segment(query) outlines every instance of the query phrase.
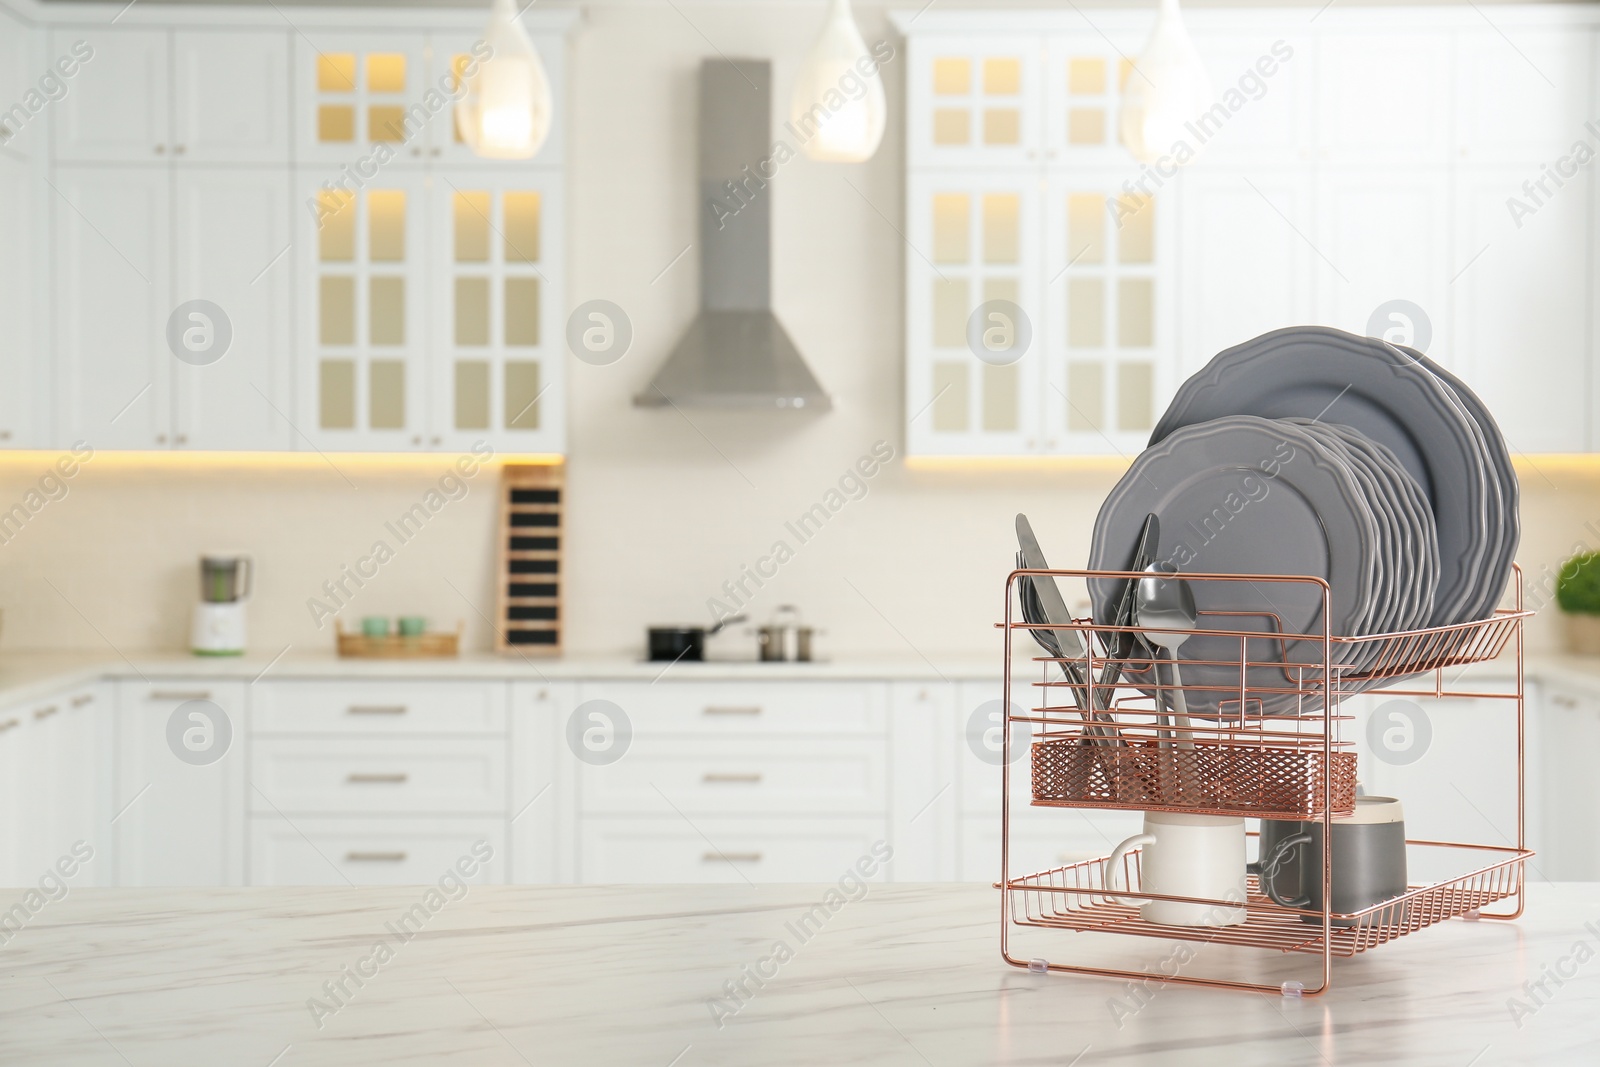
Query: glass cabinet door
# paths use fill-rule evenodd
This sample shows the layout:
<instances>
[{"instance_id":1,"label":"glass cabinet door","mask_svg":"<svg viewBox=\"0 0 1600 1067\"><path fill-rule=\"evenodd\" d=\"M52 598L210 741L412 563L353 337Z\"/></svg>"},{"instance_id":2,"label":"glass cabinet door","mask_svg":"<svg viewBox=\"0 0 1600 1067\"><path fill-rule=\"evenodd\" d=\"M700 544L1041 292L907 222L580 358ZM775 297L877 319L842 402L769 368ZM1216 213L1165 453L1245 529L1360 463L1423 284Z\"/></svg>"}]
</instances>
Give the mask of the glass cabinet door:
<instances>
[{"instance_id":1,"label":"glass cabinet door","mask_svg":"<svg viewBox=\"0 0 1600 1067\"><path fill-rule=\"evenodd\" d=\"M1142 449L1174 386L1171 308L1174 304L1173 205L1177 197L1170 187L1151 196L1127 191L1127 181L1137 173L1126 169L1072 174L1065 169L1049 179L1044 211L1046 340L1045 449L1053 453L1134 455Z\"/></svg>"},{"instance_id":2,"label":"glass cabinet door","mask_svg":"<svg viewBox=\"0 0 1600 1067\"><path fill-rule=\"evenodd\" d=\"M908 189L907 398L908 440L913 455L1011 454L1038 450L1042 377L1039 231L1042 227L1039 180L970 172L913 174Z\"/></svg>"},{"instance_id":3,"label":"glass cabinet door","mask_svg":"<svg viewBox=\"0 0 1600 1067\"><path fill-rule=\"evenodd\" d=\"M563 244L560 178L526 170L516 175L490 169L438 171L433 186L433 239L430 268L433 308L431 446L464 449L479 440L489 440L499 452L559 452L564 448L564 391L565 305L560 273L554 267Z\"/></svg>"},{"instance_id":4,"label":"glass cabinet door","mask_svg":"<svg viewBox=\"0 0 1600 1067\"><path fill-rule=\"evenodd\" d=\"M426 34L328 32L312 28L297 36L294 98L299 112L296 123L299 162L332 165L364 181L383 168L421 165L426 161L433 115L449 107L442 93L430 92Z\"/></svg>"},{"instance_id":5,"label":"glass cabinet door","mask_svg":"<svg viewBox=\"0 0 1600 1067\"><path fill-rule=\"evenodd\" d=\"M1142 77L1132 62L1144 45L1141 38L1121 30L1109 41L1098 33L1053 35L1041 79L1044 104L1043 135L1044 156L1052 163L1093 164L1103 166L1127 166L1131 160L1120 134L1122 92L1129 80Z\"/></svg>"},{"instance_id":6,"label":"glass cabinet door","mask_svg":"<svg viewBox=\"0 0 1600 1067\"><path fill-rule=\"evenodd\" d=\"M404 450L428 445L424 369L427 346L426 265L428 246L426 178L418 173L390 172L354 192L320 187L313 172L302 174L302 252L306 282L302 286L302 349L308 361L300 376L306 437L318 448L352 450Z\"/></svg>"},{"instance_id":7,"label":"glass cabinet door","mask_svg":"<svg viewBox=\"0 0 1600 1067\"><path fill-rule=\"evenodd\" d=\"M1039 37L994 35L962 36L917 36L908 42L912 128L907 136L910 167L1014 165L1040 160L1041 98L1037 82L1043 55Z\"/></svg>"}]
</instances>

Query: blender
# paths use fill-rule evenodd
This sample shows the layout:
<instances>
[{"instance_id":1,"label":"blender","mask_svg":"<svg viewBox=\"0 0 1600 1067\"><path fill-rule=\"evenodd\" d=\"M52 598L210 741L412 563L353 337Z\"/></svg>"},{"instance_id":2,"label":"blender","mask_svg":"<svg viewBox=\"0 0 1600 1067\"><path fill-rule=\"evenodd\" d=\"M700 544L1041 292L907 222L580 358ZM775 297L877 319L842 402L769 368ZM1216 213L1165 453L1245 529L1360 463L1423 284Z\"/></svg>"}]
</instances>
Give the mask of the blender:
<instances>
[{"instance_id":1,"label":"blender","mask_svg":"<svg viewBox=\"0 0 1600 1067\"><path fill-rule=\"evenodd\" d=\"M191 632L191 648L194 654L216 656L241 655L245 652L246 632L245 606L253 577L253 562L250 556L242 554L207 554L200 558L201 586L201 601L195 608Z\"/></svg>"}]
</instances>

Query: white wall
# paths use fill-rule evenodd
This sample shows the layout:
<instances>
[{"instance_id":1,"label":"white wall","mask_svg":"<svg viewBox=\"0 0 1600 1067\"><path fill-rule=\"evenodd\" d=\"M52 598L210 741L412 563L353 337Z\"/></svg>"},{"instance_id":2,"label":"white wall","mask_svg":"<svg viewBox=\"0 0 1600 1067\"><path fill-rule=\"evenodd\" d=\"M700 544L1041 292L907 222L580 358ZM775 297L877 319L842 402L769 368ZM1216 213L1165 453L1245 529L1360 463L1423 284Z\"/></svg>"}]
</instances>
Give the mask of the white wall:
<instances>
[{"instance_id":1,"label":"white wall","mask_svg":"<svg viewBox=\"0 0 1600 1067\"><path fill-rule=\"evenodd\" d=\"M1087 555L1090 522L1117 473L1110 467L987 471L909 470L897 460L805 546L784 530L881 438L900 449L902 412L902 76L898 60L887 69L892 126L878 157L860 167L791 162L774 184L774 293L778 314L837 403L826 416L640 410L630 404L696 312L697 269L693 251L665 270L695 235L695 71L704 55L771 56L780 99L821 18L822 4L696 4L593 7L573 46L574 91L580 103L571 144L571 303L604 297L627 309L636 331L631 353L611 367L571 363L568 647L572 654L639 654L646 624L707 620L706 600L782 537L798 550L751 606L760 617L789 601L826 630L830 654L981 654L993 648L1016 510L1030 512L1053 562L1069 566ZM65 498L49 506L0 552L1 648L178 648L184 642L198 552L237 547L257 554L261 581L251 617L257 651L326 648L332 639L313 625L305 600L381 535L383 522L410 506L450 460L348 465L343 478L313 458L278 467L220 462L158 467L103 453L84 467ZM488 647L488 629L475 610L491 610L494 509L485 474L357 595L351 614L421 612L447 624L464 617L476 647ZM1525 472L1525 563L1554 564L1577 538L1599 547L1600 475ZM0 458L0 511L8 507L42 474L42 457ZM889 34L883 8L858 8L868 41ZM1535 631L1537 645L1558 640L1553 611ZM735 635L720 647L731 654L747 639Z\"/></svg>"}]
</instances>

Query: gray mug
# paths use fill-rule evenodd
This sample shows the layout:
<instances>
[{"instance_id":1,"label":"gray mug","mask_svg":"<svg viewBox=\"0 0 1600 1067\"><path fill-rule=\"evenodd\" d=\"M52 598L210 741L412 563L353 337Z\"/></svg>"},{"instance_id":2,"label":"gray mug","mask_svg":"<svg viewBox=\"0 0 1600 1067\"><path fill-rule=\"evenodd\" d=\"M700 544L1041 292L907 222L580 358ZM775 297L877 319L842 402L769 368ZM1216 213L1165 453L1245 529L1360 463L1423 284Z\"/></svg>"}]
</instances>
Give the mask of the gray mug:
<instances>
[{"instance_id":1,"label":"gray mug","mask_svg":"<svg viewBox=\"0 0 1600 1067\"><path fill-rule=\"evenodd\" d=\"M1332 823L1332 887L1330 912L1351 915L1408 892L1403 809L1398 799L1358 795L1352 816L1335 818ZM1250 872L1259 875L1262 890L1275 902L1286 907L1322 911L1325 907L1322 895L1322 821L1261 820L1260 861L1250 865ZM1374 917L1380 925L1404 921L1403 904ZM1355 919L1334 919L1333 926L1355 926ZM1306 923L1318 922L1317 916L1301 916Z\"/></svg>"}]
</instances>

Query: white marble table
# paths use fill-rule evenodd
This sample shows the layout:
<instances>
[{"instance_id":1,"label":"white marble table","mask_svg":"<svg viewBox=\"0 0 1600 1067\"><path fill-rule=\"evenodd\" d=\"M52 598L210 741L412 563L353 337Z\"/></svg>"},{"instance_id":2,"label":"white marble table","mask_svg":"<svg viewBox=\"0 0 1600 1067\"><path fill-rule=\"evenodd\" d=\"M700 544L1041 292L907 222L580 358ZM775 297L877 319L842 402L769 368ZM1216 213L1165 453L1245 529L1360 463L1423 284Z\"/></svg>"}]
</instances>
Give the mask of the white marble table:
<instances>
[{"instance_id":1,"label":"white marble table","mask_svg":"<svg viewBox=\"0 0 1600 1067\"><path fill-rule=\"evenodd\" d=\"M1334 989L1325 997L1299 1000L1168 986L1132 996L1117 982L1021 972L998 959L996 891L972 885L879 886L837 909L804 941L794 926L828 887L476 887L439 907L406 942L388 928L423 897L423 889L73 890L0 939L0 1064L272 1065L336 1064L589 1064L691 1067L700 1064L1266 1064L1555 1065L1600 1063L1600 885L1535 885L1524 918L1514 923L1454 921L1336 966ZM745 982L752 995L719 1025L709 1004L758 967L772 977ZM1121 938L1150 967L1170 953L1167 941ZM326 990L348 967L369 973L335 999ZM781 939L793 957L763 966ZM1049 931L1063 956L1073 935ZM380 939L393 948L386 961L372 952ZM1513 1016L1513 997L1533 1010ZM1543 994L1523 985L1545 979Z\"/></svg>"}]
</instances>

